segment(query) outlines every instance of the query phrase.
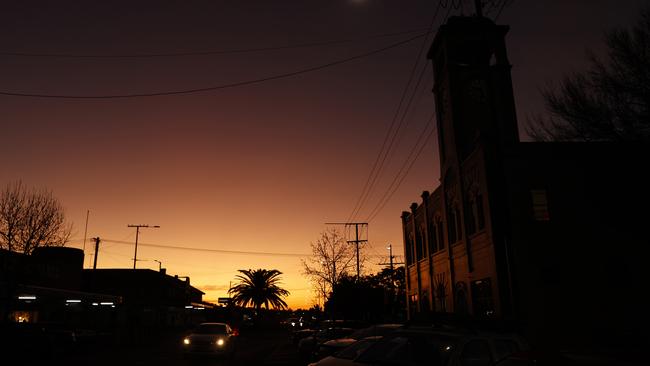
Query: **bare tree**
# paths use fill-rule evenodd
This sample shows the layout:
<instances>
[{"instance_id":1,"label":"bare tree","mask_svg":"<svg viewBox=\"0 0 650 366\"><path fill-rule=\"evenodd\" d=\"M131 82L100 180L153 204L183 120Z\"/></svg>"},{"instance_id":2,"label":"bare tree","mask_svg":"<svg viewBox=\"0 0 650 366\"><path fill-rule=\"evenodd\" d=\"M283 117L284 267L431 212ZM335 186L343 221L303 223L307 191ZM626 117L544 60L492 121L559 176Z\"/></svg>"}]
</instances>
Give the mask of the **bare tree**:
<instances>
[{"instance_id":1,"label":"bare tree","mask_svg":"<svg viewBox=\"0 0 650 366\"><path fill-rule=\"evenodd\" d=\"M329 229L321 233L320 239L315 242L311 242L312 256L306 260L302 260L303 268L303 273L310 278L314 286L315 292L324 298L326 298L340 279L350 274L356 267L354 247L346 242L345 238L335 229Z\"/></svg>"},{"instance_id":2,"label":"bare tree","mask_svg":"<svg viewBox=\"0 0 650 366\"><path fill-rule=\"evenodd\" d=\"M63 207L50 191L44 190L27 190L20 181L6 186L0 194L0 248L23 253L30 254L35 248L43 246L63 246L69 240L73 225L66 223Z\"/></svg>"},{"instance_id":3,"label":"bare tree","mask_svg":"<svg viewBox=\"0 0 650 366\"><path fill-rule=\"evenodd\" d=\"M547 141L630 141L645 142L650 141L650 8L641 14L640 19L631 29L618 29L607 33L606 40L608 51L606 59L602 60L590 55L590 68L585 72L565 76L561 82L559 88L549 87L541 92L551 116L545 117L539 116L531 120L527 129L528 134L536 140Z\"/></svg>"}]
</instances>

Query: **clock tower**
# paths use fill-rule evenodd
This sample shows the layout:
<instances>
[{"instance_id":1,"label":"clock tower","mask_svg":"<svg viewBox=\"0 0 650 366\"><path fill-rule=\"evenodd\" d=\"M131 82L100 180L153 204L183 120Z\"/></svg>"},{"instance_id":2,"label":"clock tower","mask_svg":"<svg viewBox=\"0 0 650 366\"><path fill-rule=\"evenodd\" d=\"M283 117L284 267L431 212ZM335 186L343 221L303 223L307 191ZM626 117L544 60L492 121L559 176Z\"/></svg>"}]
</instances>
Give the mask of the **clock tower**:
<instances>
[{"instance_id":1,"label":"clock tower","mask_svg":"<svg viewBox=\"0 0 650 366\"><path fill-rule=\"evenodd\" d=\"M447 264L432 265L433 273L446 268L451 284L451 304L455 312L491 313L506 317L511 313L509 283L508 257L507 216L503 160L504 154L519 141L511 77L505 42L509 26L499 25L480 15L471 17L452 17L439 29L427 57L432 60L439 146L440 170L439 210L444 226L443 230L447 240Z\"/></svg>"},{"instance_id":2,"label":"clock tower","mask_svg":"<svg viewBox=\"0 0 650 366\"><path fill-rule=\"evenodd\" d=\"M441 168L444 172L448 164L457 161L462 162L480 145L487 148L512 144L518 142L518 135L509 63L504 39L509 27L504 25L497 25L488 18L480 17L451 17L447 23L441 27L428 54L428 58L432 60L435 84L433 89L436 105Z\"/></svg>"}]
</instances>

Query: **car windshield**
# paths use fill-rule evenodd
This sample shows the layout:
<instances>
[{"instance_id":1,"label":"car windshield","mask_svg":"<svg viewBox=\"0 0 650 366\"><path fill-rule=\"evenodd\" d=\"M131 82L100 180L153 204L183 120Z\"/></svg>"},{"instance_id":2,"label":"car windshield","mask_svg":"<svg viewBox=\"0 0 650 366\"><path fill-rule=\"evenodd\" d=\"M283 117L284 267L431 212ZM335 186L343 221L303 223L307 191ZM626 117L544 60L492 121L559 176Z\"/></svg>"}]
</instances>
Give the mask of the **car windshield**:
<instances>
[{"instance_id":1,"label":"car windshield","mask_svg":"<svg viewBox=\"0 0 650 366\"><path fill-rule=\"evenodd\" d=\"M377 363L406 362L411 365L426 365L431 366L446 365L451 353L455 348L458 342L457 338L450 336L434 334L400 334L380 341L374 344L359 356L356 361L363 363L368 363L372 364Z\"/></svg>"},{"instance_id":2,"label":"car windshield","mask_svg":"<svg viewBox=\"0 0 650 366\"><path fill-rule=\"evenodd\" d=\"M339 358L344 359L352 360L356 358L378 340L374 339L364 339L356 342L335 354L335 357Z\"/></svg>"},{"instance_id":3,"label":"car windshield","mask_svg":"<svg viewBox=\"0 0 650 366\"><path fill-rule=\"evenodd\" d=\"M226 326L223 324L201 324L195 329L193 333L198 334L225 334L226 332Z\"/></svg>"}]
</instances>

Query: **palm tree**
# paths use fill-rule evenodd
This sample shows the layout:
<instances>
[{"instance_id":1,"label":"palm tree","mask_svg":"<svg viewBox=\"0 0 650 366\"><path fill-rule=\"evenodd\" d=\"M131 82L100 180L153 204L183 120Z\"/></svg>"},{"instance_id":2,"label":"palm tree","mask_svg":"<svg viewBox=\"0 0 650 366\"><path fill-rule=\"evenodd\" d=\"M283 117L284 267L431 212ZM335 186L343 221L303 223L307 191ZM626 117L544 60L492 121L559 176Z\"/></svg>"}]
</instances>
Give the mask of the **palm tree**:
<instances>
[{"instance_id":1,"label":"palm tree","mask_svg":"<svg viewBox=\"0 0 650 366\"><path fill-rule=\"evenodd\" d=\"M258 312L264 304L268 311L269 303L272 308L281 309L286 309L288 304L281 298L289 295L289 291L279 287L280 278L281 272L275 269L271 270L261 269L252 270L237 270L241 273L235 277L240 282L230 289L228 293L233 295L232 299L232 303L245 307L252 304Z\"/></svg>"}]
</instances>

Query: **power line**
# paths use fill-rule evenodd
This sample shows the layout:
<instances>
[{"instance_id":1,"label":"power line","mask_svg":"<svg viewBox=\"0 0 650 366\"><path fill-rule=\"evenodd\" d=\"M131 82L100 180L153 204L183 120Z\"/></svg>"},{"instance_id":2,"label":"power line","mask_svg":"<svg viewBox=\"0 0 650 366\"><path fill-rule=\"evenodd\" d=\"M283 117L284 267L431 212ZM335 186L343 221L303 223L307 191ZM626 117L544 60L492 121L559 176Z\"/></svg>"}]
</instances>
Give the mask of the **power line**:
<instances>
[{"instance_id":1,"label":"power line","mask_svg":"<svg viewBox=\"0 0 650 366\"><path fill-rule=\"evenodd\" d=\"M259 52L302 48L324 46L365 41L375 39L426 31L426 28L415 29L391 33L379 34L363 38L353 39L331 40L327 41L306 43L292 45L260 47L238 49L183 52L155 53L117 54L85 54L63 53L40 53L18 52L0 52L0 56L35 57L60 58L148 58L171 57L200 56L245 53Z\"/></svg>"},{"instance_id":2,"label":"power line","mask_svg":"<svg viewBox=\"0 0 650 366\"><path fill-rule=\"evenodd\" d=\"M396 133L392 137L387 152L380 163L380 167L371 184L368 194L368 199L376 186L375 183L379 181L384 171L384 167L390 162L390 152L399 145L402 137L403 129L408 126L408 122L407 118L408 113L421 82L424 74L427 68L423 67L418 77L418 80L412 94L410 96L401 116Z\"/></svg>"},{"instance_id":3,"label":"power line","mask_svg":"<svg viewBox=\"0 0 650 366\"><path fill-rule=\"evenodd\" d=\"M365 203L375 181L382 168L383 161L385 161L385 156L390 152L390 148L385 147L390 139L392 142L391 136L399 115L400 111L405 100L419 64L421 56L427 42L425 37L416 57L416 61L412 67L408 81L401 96L397 108L378 154L373 165L359 197L354 207L347 220L349 222L353 220L359 212ZM437 18L441 8L446 6L446 2L443 6L443 0L439 0L438 5L430 22L426 35L432 31L435 20ZM394 135L399 131L399 125L395 130Z\"/></svg>"},{"instance_id":4,"label":"power line","mask_svg":"<svg viewBox=\"0 0 650 366\"><path fill-rule=\"evenodd\" d=\"M387 197L383 202L377 209L375 213L370 216L368 220L369 222L373 220L376 216L384 207L397 190L408 174L422 152L425 146L427 146L426 143L431 137L434 133L436 129L432 129L426 137L425 141L420 147L417 153L414 158L410 163L408 167L393 189Z\"/></svg>"},{"instance_id":5,"label":"power line","mask_svg":"<svg viewBox=\"0 0 650 366\"><path fill-rule=\"evenodd\" d=\"M434 112L428 120L423 129L404 162L395 176L393 180L389 185L384 193L368 216L368 217L374 217L374 215L377 210L390 193L400 178L404 173L406 167L412 159L416 152L422 145L427 142L428 138L427 132L431 126L435 114Z\"/></svg>"},{"instance_id":6,"label":"power line","mask_svg":"<svg viewBox=\"0 0 650 366\"><path fill-rule=\"evenodd\" d=\"M200 252L207 252L240 255L250 255L273 256L298 257L302 258L311 256L313 254L303 253L273 252L240 251L220 249L212 249L193 247L189 247L178 245L155 244L151 243L145 243L139 242L138 245L141 246L175 250L184 250ZM102 243L107 242L116 244L133 245L133 242L102 238ZM186 265L175 261L172 262L178 265ZM122 256L133 259L129 256L119 254ZM373 257L376 255L370 255Z\"/></svg>"},{"instance_id":7,"label":"power line","mask_svg":"<svg viewBox=\"0 0 650 366\"><path fill-rule=\"evenodd\" d=\"M66 99L115 99L126 98L147 97L164 96L186 94L205 92L236 87L260 83L268 81L286 78L320 70L377 54L408 43L420 38L425 37L427 32L396 43L364 53L343 59L316 66L295 71L262 78L231 83L208 87L182 90L143 93L104 95L64 95L31 93L21 93L5 91L0 91L0 95L23 97Z\"/></svg>"},{"instance_id":8,"label":"power line","mask_svg":"<svg viewBox=\"0 0 650 366\"><path fill-rule=\"evenodd\" d=\"M166 245L147 243L138 243L139 246L151 247L167 249L192 251L203 252L221 253L228 254L251 255L276 256L303 257L307 257L312 254L292 253L266 252L242 251L229 250L217 249L213 249L192 247L188 247L173 245ZM106 239L102 239L102 241L120 244L133 245L132 242L121 241Z\"/></svg>"},{"instance_id":9,"label":"power line","mask_svg":"<svg viewBox=\"0 0 650 366\"><path fill-rule=\"evenodd\" d=\"M390 141L387 149L383 151L385 146L386 138L378 157L381 160L377 166L377 160L369 178L369 186L367 180L361 200L361 203L355 206L355 210L352 216L356 217L369 198L373 190L378 179L381 175L386 162L395 144L399 142L400 131L403 125L409 109L416 94L424 73L426 70L426 66L422 68L415 87L409 98L406 106L403 111L402 115L392 137L390 132L399 114L411 82L420 60L422 52L426 43L426 39L421 48L413 68L411 71L411 76L403 94L389 131L386 137L390 137ZM452 10L460 7L461 3L459 0L458 5L452 0L451 3L441 0L432 20L430 26L430 31L437 16L440 8L448 8L447 12L442 22L443 23L448 19ZM378 166L378 170L374 168Z\"/></svg>"}]
</instances>

